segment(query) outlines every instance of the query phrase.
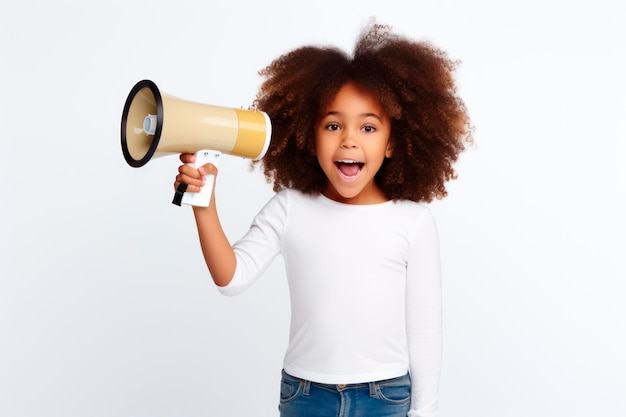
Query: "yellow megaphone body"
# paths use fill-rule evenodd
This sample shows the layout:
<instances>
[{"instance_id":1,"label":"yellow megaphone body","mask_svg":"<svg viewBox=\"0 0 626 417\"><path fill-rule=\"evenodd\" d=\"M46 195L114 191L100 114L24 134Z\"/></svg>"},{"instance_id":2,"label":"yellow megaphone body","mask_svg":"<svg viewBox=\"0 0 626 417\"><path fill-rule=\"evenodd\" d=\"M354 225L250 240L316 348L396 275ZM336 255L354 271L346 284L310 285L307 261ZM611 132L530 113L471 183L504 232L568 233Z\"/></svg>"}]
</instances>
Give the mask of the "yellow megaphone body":
<instances>
[{"instance_id":1,"label":"yellow megaphone body","mask_svg":"<svg viewBox=\"0 0 626 417\"><path fill-rule=\"evenodd\" d=\"M196 168L210 161L216 165L221 154L228 154L250 159L260 159L266 154L271 138L271 122L269 116L264 112L256 110L246 110L200 103L180 99L161 92L152 80L141 80L130 91L123 110L121 126L121 145L125 160L132 167L142 167L153 158L172 154L191 153L196 154ZM182 200L173 202L205 207L209 205L213 182L211 178L207 178L206 185L200 193L182 192Z\"/></svg>"}]
</instances>

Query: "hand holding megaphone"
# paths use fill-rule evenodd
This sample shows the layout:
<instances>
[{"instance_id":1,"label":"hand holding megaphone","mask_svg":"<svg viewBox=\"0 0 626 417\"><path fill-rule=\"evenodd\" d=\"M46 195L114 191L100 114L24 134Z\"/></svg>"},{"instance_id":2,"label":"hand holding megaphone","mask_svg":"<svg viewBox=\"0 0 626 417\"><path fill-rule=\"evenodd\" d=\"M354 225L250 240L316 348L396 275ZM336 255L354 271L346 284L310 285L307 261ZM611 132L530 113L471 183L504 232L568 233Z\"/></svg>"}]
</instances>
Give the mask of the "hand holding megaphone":
<instances>
[{"instance_id":1,"label":"hand holding megaphone","mask_svg":"<svg viewBox=\"0 0 626 417\"><path fill-rule=\"evenodd\" d=\"M141 167L154 157L174 154L193 153L196 158L194 165L197 168L209 162L216 165L221 155L226 154L252 159L262 158L268 149L271 137L271 122L269 116L264 112L253 109L246 110L192 102L161 93L155 83L149 80L142 80L131 89L123 109L121 128L121 142L123 154L126 161L131 167ZM186 192L181 185L174 199L173 203L208 207L212 191L212 180L208 179L201 193Z\"/></svg>"},{"instance_id":2,"label":"hand holding megaphone","mask_svg":"<svg viewBox=\"0 0 626 417\"><path fill-rule=\"evenodd\" d=\"M209 150L202 150L192 154L185 153L180 156L181 161L186 164L179 169L179 174L176 179L175 186L175 194L172 203L179 206L183 204L201 207L208 207L212 196L213 187L215 174L210 172L205 173L204 168L207 163L211 163L214 167L217 167L222 152ZM186 165L193 169L185 169ZM201 187L196 191L193 187ZM188 189L191 184L192 190Z\"/></svg>"},{"instance_id":3,"label":"hand holding megaphone","mask_svg":"<svg viewBox=\"0 0 626 417\"><path fill-rule=\"evenodd\" d=\"M179 172L174 181L175 194L173 203L177 205L186 204L201 207L208 207L212 196L214 182L217 171L217 163L221 153L214 153L210 151L200 151L195 154L186 153L180 154L180 159L183 164L179 168Z\"/></svg>"}]
</instances>

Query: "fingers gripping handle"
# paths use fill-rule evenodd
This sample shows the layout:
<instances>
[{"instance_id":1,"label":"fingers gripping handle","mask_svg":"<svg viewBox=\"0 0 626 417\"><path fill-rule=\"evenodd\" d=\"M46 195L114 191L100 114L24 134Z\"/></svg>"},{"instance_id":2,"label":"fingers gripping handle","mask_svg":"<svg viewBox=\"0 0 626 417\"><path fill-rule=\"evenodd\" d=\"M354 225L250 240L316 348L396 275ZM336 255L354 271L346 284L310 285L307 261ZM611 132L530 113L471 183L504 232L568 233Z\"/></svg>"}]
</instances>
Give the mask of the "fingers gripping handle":
<instances>
[{"instance_id":1,"label":"fingers gripping handle","mask_svg":"<svg viewBox=\"0 0 626 417\"><path fill-rule=\"evenodd\" d=\"M214 177L211 173L204 176L206 181L200 192L195 193L189 192L185 192L182 197L181 203L187 205L203 207L207 207L209 206L213 189ZM195 153L196 159L194 165L195 168L199 168L209 162L216 166L217 166L222 153L218 151L210 150L200 150Z\"/></svg>"}]
</instances>

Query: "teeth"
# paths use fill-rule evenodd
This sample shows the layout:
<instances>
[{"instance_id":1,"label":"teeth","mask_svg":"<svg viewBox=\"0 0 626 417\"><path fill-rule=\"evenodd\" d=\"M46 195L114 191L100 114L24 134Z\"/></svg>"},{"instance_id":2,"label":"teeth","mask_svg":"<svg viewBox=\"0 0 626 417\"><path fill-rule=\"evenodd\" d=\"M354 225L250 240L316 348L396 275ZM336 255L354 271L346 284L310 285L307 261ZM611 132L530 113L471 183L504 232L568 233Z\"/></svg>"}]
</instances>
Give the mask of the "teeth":
<instances>
[{"instance_id":1,"label":"teeth","mask_svg":"<svg viewBox=\"0 0 626 417\"><path fill-rule=\"evenodd\" d=\"M359 164L360 162L352 160L339 160L335 162L337 163L352 164Z\"/></svg>"}]
</instances>

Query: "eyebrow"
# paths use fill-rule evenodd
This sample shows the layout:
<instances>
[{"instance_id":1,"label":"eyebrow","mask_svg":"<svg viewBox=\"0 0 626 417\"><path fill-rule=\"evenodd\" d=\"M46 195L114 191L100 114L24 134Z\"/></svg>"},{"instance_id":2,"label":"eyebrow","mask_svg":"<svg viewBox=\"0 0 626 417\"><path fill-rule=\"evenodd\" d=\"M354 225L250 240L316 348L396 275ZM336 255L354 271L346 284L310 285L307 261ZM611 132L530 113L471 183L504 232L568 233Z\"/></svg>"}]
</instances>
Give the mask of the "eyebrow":
<instances>
[{"instance_id":1,"label":"eyebrow","mask_svg":"<svg viewBox=\"0 0 626 417\"><path fill-rule=\"evenodd\" d=\"M378 114L374 113L362 113L358 115L358 116L362 118L369 117L373 117L377 119L382 122L382 119ZM324 118L328 116L343 116L343 113L336 111L330 111L321 117Z\"/></svg>"}]
</instances>

